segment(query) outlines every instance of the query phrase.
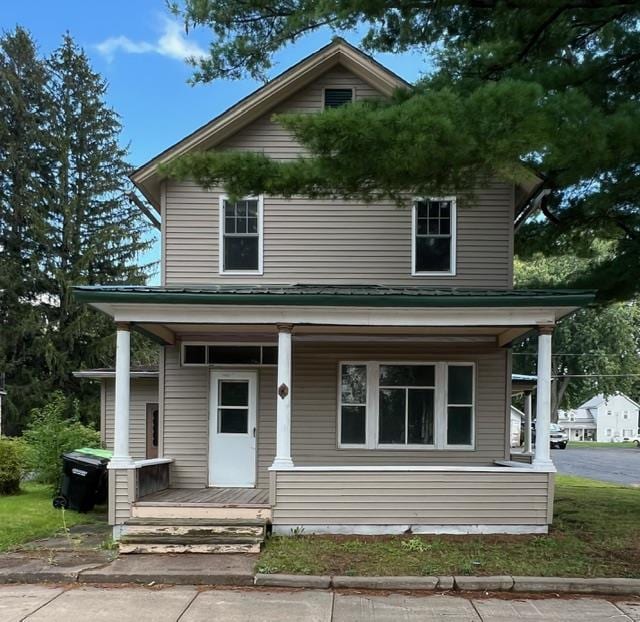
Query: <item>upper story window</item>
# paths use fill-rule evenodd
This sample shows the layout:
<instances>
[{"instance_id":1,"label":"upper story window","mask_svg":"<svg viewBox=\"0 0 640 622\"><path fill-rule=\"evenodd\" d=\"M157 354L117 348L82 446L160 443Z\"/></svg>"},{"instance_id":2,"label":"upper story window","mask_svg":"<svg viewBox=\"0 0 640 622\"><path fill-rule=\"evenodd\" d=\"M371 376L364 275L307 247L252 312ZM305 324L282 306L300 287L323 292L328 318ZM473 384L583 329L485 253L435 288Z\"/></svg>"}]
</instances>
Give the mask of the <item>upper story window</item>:
<instances>
[{"instance_id":1,"label":"upper story window","mask_svg":"<svg viewBox=\"0 0 640 622\"><path fill-rule=\"evenodd\" d=\"M220 273L247 274L262 274L263 268L263 207L262 198L248 198L235 202L230 201L227 197L220 197Z\"/></svg>"},{"instance_id":2,"label":"upper story window","mask_svg":"<svg viewBox=\"0 0 640 622\"><path fill-rule=\"evenodd\" d=\"M412 225L412 275L428 275L439 276L456 275L456 207L455 198L451 197L439 198L416 199L413 204Z\"/></svg>"},{"instance_id":3,"label":"upper story window","mask_svg":"<svg viewBox=\"0 0 640 622\"><path fill-rule=\"evenodd\" d=\"M354 92L352 88L324 88L324 108L336 108L352 102L354 98Z\"/></svg>"}]
</instances>

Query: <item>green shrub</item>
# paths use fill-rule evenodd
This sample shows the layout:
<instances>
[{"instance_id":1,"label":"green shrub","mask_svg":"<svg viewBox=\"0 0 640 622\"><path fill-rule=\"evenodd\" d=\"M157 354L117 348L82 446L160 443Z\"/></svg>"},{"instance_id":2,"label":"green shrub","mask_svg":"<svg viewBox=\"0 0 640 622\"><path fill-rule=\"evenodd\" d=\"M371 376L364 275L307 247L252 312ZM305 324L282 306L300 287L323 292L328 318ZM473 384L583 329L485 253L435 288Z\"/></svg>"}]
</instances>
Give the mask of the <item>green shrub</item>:
<instances>
[{"instance_id":1,"label":"green shrub","mask_svg":"<svg viewBox=\"0 0 640 622\"><path fill-rule=\"evenodd\" d=\"M19 439L14 439L6 437L0 437L0 495L10 495L17 494L20 489L20 482L25 470L25 447L23 442Z\"/></svg>"},{"instance_id":2,"label":"green shrub","mask_svg":"<svg viewBox=\"0 0 640 622\"><path fill-rule=\"evenodd\" d=\"M67 398L60 392L56 392L49 403L40 409L34 409L31 414L31 422L28 426L23 436L28 448L27 455L29 467L38 481L54 486L59 483L62 466L61 454L84 446L100 447L100 434L94 428L82 424L79 419L79 408L77 400Z\"/></svg>"}]
</instances>

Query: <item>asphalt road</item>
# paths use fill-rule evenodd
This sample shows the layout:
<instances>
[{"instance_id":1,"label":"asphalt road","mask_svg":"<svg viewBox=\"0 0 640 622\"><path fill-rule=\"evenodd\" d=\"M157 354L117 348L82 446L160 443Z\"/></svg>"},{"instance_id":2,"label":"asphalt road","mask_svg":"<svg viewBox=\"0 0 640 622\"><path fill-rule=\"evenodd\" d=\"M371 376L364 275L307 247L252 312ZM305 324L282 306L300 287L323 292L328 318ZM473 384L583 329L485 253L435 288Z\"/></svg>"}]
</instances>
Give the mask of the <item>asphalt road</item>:
<instances>
[{"instance_id":1,"label":"asphalt road","mask_svg":"<svg viewBox=\"0 0 640 622\"><path fill-rule=\"evenodd\" d=\"M555 449L551 451L553 461L559 473L580 476L592 479L628 485L635 485L640 486L640 448L568 448L564 450Z\"/></svg>"}]
</instances>

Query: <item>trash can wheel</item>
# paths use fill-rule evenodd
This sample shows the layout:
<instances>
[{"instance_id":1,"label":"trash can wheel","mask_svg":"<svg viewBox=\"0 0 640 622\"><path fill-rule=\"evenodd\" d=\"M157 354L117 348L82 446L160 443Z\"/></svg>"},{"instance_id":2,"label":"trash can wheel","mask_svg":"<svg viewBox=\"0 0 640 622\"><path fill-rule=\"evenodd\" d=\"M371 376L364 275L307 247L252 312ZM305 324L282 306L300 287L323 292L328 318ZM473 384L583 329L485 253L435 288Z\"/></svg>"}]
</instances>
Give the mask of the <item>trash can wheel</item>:
<instances>
[{"instance_id":1,"label":"trash can wheel","mask_svg":"<svg viewBox=\"0 0 640 622\"><path fill-rule=\"evenodd\" d=\"M67 509L69 506L69 501L65 496L61 495L54 497L52 504L53 502L53 507L57 509L63 509L61 508Z\"/></svg>"}]
</instances>

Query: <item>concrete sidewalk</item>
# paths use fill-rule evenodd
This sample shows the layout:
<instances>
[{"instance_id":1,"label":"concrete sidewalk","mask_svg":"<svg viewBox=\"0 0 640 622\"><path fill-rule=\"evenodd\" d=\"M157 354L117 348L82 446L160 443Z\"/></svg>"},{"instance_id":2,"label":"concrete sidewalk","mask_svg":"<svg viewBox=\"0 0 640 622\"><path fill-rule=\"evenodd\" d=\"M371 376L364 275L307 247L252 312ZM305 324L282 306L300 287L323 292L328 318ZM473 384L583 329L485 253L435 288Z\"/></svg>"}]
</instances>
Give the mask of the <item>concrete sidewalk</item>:
<instances>
[{"instance_id":1,"label":"concrete sidewalk","mask_svg":"<svg viewBox=\"0 0 640 622\"><path fill-rule=\"evenodd\" d=\"M478 622L557 621L568 622L640 622L640 601L581 598L506 599L457 596L442 594L423 596L363 594L312 590L272 590L216 589L200 590L192 586L152 589L141 587L105 588L84 586L67 588L32 585L0 586L0 621L5 622L88 622L202 622L214 620L229 622L363 622L373 620L377 622L415 621Z\"/></svg>"}]
</instances>

